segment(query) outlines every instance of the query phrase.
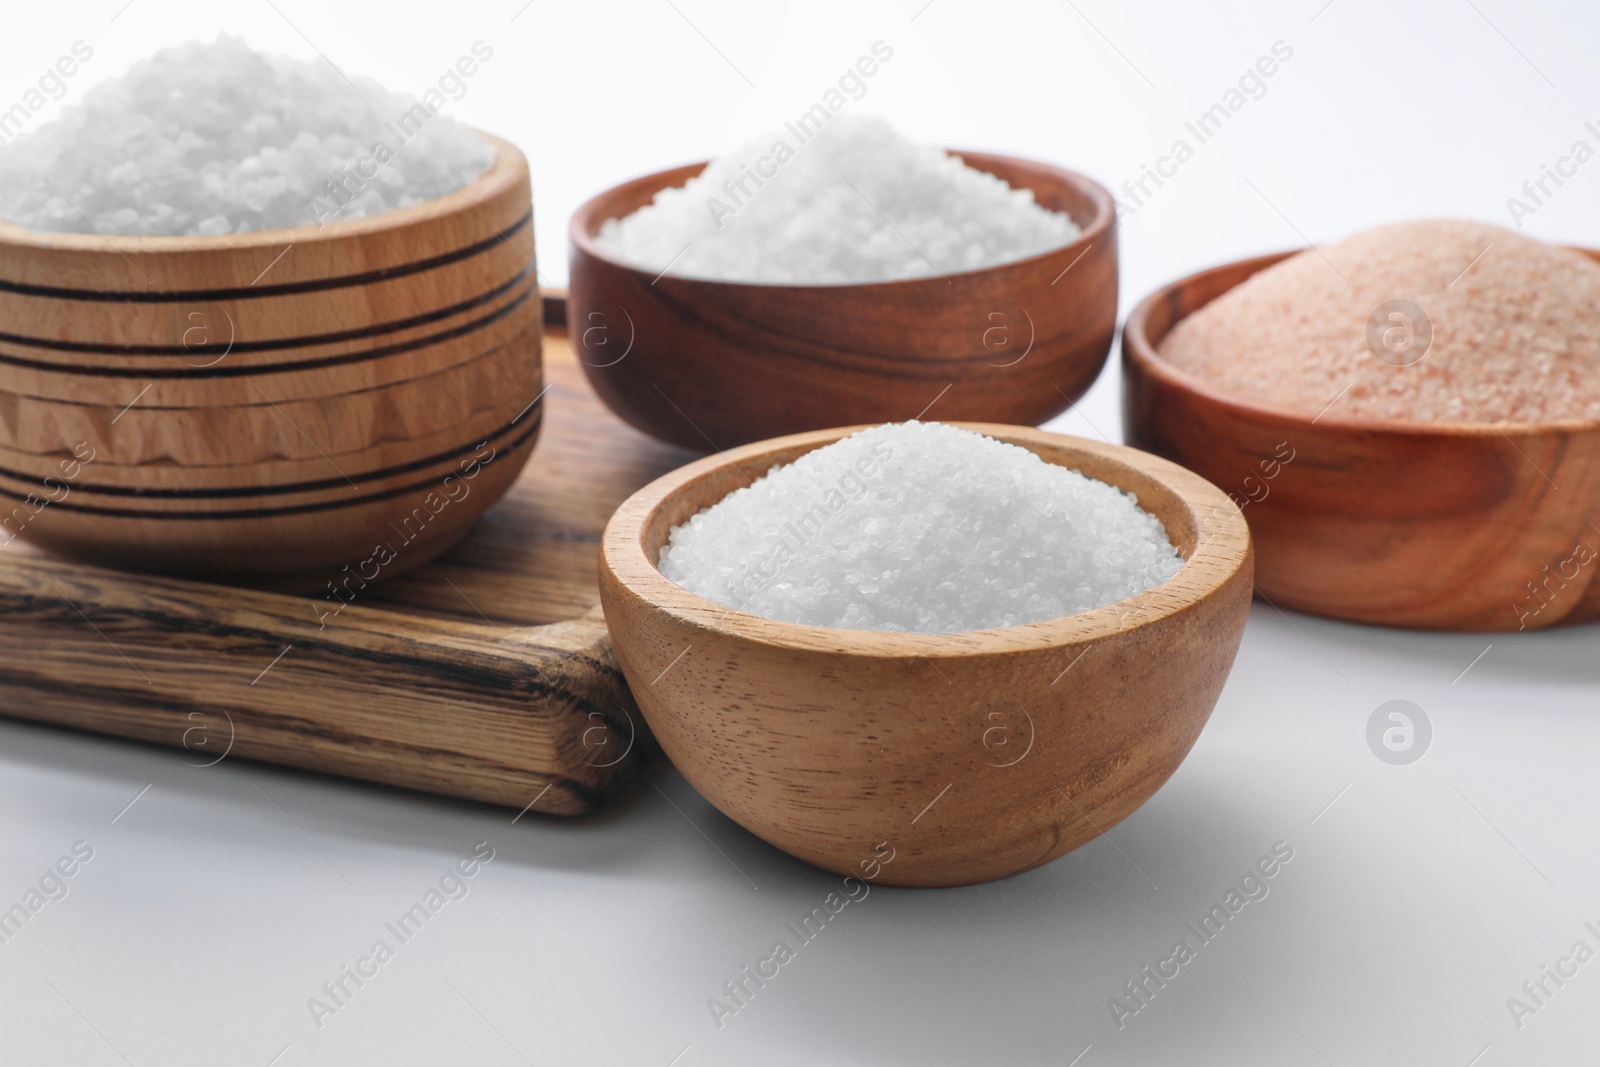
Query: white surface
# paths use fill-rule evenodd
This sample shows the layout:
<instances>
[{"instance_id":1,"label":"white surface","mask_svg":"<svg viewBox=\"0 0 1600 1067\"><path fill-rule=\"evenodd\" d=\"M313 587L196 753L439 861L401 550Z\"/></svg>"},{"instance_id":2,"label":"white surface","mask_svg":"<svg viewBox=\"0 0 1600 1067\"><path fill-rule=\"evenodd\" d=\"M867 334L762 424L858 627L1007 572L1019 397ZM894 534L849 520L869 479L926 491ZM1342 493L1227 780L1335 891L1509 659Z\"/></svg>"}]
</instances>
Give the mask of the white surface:
<instances>
[{"instance_id":1,"label":"white surface","mask_svg":"<svg viewBox=\"0 0 1600 1067\"><path fill-rule=\"evenodd\" d=\"M1011 1064L1582 1064L1599 1058L1600 960L1590 961L1518 1030L1505 1001L1600 923L1595 630L1484 637L1391 633L1257 608L1228 687L1191 757L1155 799L1107 836L1043 869L998 884L939 892L879 889L845 910L720 1031L705 1002L838 884L732 826L666 768L598 818L568 823L228 761L197 770L198 756L17 724L0 724L0 904L10 904L79 839L96 854L0 954L0 1062L7 1064L645 1064ZM1434 213L1507 221L1505 200L1600 118L1594 57L1600 25L1592 5L1346 0L1216 5L989 5L913 0L863 16L846 5L556 4L542 0L447 7L275 0L280 11L341 65L419 89L480 36L498 50L458 113L527 147L535 168L544 273L560 281L565 217L580 199L622 177L706 154L814 97L875 38L891 40L897 54L862 102L919 138L1062 161L1116 185L1156 158L1277 39L1293 46L1294 59L1123 228L1124 304L1179 274L1244 254L1336 237L1379 221ZM310 54L307 42L269 5L168 4L111 2L9 10L0 50L0 108L78 37L98 49L70 94L154 46L226 26L265 45ZM1120 1031L1106 1004L1279 839L1296 850L1269 888ZM305 1003L476 842L490 841L496 858L319 1031ZM1600 245L1600 162L1591 162L1527 223L1529 233ZM1435 727L1431 751L1411 767L1385 765L1366 746L1367 716L1395 697L1417 702ZM1117 436L1115 370L1057 428Z\"/></svg>"}]
</instances>

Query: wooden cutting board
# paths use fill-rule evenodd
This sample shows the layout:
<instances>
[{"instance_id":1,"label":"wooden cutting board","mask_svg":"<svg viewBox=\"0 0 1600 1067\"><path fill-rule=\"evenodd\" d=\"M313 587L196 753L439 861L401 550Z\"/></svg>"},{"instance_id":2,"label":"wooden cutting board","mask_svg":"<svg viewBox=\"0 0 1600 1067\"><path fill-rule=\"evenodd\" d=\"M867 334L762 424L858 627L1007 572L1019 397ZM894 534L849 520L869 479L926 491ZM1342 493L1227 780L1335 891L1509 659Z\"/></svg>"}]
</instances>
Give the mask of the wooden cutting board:
<instances>
[{"instance_id":1,"label":"wooden cutting board","mask_svg":"<svg viewBox=\"0 0 1600 1067\"><path fill-rule=\"evenodd\" d=\"M648 438L614 418L591 393L566 338L564 301L547 297L545 424L536 451L513 490L482 518L465 541L431 564L366 590L332 617L328 600L121 572L55 559L16 540L0 549L0 714L186 748L196 766L224 758L254 759L549 813L578 814L593 809L631 777L655 747L612 658L596 585L599 536L613 509L633 491L694 455Z\"/></svg>"}]
</instances>

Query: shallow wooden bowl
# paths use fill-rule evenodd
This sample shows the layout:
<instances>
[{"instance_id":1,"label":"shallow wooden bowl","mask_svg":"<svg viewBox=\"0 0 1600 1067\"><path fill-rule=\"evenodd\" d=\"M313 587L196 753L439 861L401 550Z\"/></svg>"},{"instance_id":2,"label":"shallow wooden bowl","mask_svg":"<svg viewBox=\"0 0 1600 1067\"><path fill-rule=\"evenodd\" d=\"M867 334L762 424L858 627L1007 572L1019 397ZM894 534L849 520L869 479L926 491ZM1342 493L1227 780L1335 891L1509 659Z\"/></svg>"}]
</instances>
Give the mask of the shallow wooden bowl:
<instances>
[{"instance_id":1,"label":"shallow wooden bowl","mask_svg":"<svg viewBox=\"0 0 1600 1067\"><path fill-rule=\"evenodd\" d=\"M1252 550L1243 517L1220 490L1170 462L1132 450L1011 425L964 424L1135 493L1141 505L1161 518L1187 562L1173 579L1135 597L1079 615L1019 626L947 635L922 635L819 628L761 619L706 601L665 578L654 565L672 527L768 470L854 431L835 429L784 437L703 459L658 479L620 506L602 537L601 597L619 663L653 732L679 769L720 810L770 843L822 868L862 878L882 863L877 882L911 886L953 886L1004 877L1050 861L1118 823L1152 795L1185 757L1214 706L1239 645L1251 598Z\"/></svg>"},{"instance_id":2,"label":"shallow wooden bowl","mask_svg":"<svg viewBox=\"0 0 1600 1067\"><path fill-rule=\"evenodd\" d=\"M601 400L632 425L661 439L704 452L784 434L854 423L901 421L919 416L1035 425L1060 413L1088 389L1104 364L1115 328L1118 268L1114 203L1106 189L1082 175L1038 162L961 151L966 163L1031 191L1042 206L1068 213L1084 232L1070 245L1017 262L945 276L859 285L783 285L739 283L660 275L623 264L599 250L594 238L604 220L628 215L666 188L680 186L704 168L703 163L656 173L610 189L580 207L570 223L570 320L575 347Z\"/></svg>"},{"instance_id":3,"label":"shallow wooden bowl","mask_svg":"<svg viewBox=\"0 0 1600 1067\"><path fill-rule=\"evenodd\" d=\"M1282 412L1225 395L1160 358L1157 347L1177 322L1251 276L1292 254L1280 252L1200 272L1149 295L1129 316L1123 334L1124 430L1129 443L1182 464L1221 487L1242 504L1258 549L1257 586L1276 605L1348 620L1401 627L1478 631L1531 629L1600 619L1600 425L1580 422L1472 424L1407 422Z\"/></svg>"},{"instance_id":4,"label":"shallow wooden bowl","mask_svg":"<svg viewBox=\"0 0 1600 1067\"><path fill-rule=\"evenodd\" d=\"M541 419L540 308L534 267L529 174L524 156L510 143L489 137L498 155L488 171L458 193L378 216L304 228L210 237L112 237L36 233L0 223L0 528L53 550L97 563L215 578L259 579L318 588L356 568L391 576L424 562L457 540L514 479L533 447ZM386 544L395 557L378 568L369 562Z\"/></svg>"}]
</instances>

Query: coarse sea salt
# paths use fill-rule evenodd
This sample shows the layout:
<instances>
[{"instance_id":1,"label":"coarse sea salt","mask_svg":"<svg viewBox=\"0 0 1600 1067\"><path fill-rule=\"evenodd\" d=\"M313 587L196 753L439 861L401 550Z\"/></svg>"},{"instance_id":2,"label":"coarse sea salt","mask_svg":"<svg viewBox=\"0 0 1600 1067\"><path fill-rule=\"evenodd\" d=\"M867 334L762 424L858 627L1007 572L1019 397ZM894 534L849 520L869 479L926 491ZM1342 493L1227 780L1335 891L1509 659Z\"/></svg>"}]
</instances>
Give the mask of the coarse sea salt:
<instances>
[{"instance_id":1,"label":"coarse sea salt","mask_svg":"<svg viewBox=\"0 0 1600 1067\"><path fill-rule=\"evenodd\" d=\"M451 193L483 172L493 160L493 147L461 123L365 78L349 80L323 59L304 61L255 51L238 38L226 36L162 50L134 65L126 74L97 85L53 120L0 148L0 219L44 232L163 235L210 235L309 225L376 214ZM324 183L340 183L345 195L335 198Z\"/></svg>"},{"instance_id":2,"label":"coarse sea salt","mask_svg":"<svg viewBox=\"0 0 1600 1067\"><path fill-rule=\"evenodd\" d=\"M817 449L743 487L673 529L658 561L663 575L714 603L771 619L824 627L921 633L948 633L1015 625L1075 614L1127 598L1171 578L1184 563L1159 520L1139 507L1131 493L1043 460L1027 449L937 422L881 425Z\"/></svg>"},{"instance_id":3,"label":"coarse sea salt","mask_svg":"<svg viewBox=\"0 0 1600 1067\"><path fill-rule=\"evenodd\" d=\"M1392 420L1481 423L1600 419L1600 264L1573 250L1553 246L1496 226L1470 221L1423 220L1378 227L1317 250L1304 251L1255 275L1179 322L1159 347L1163 359L1237 397L1281 409Z\"/></svg>"},{"instance_id":4,"label":"coarse sea salt","mask_svg":"<svg viewBox=\"0 0 1600 1067\"><path fill-rule=\"evenodd\" d=\"M1023 259L1070 244L1081 232L1068 215L1039 206L1030 190L1015 188L945 152L911 142L879 120L839 114L804 141L789 128L715 160L684 186L660 191L654 201L622 219L605 220L597 236L598 247L616 259L649 271L724 281L783 284L854 284L953 274Z\"/></svg>"}]
</instances>

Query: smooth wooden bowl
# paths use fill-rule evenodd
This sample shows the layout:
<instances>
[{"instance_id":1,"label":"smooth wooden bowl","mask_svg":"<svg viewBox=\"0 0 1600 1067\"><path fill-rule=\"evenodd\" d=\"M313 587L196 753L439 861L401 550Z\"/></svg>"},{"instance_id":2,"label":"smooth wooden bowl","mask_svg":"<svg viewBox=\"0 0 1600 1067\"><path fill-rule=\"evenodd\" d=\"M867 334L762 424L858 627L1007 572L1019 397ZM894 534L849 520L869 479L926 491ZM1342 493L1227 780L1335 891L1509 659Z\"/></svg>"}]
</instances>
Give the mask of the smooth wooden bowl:
<instances>
[{"instance_id":1,"label":"smooth wooden bowl","mask_svg":"<svg viewBox=\"0 0 1600 1067\"><path fill-rule=\"evenodd\" d=\"M387 544L395 557L378 569L384 578L421 564L459 539L511 483L532 450L541 421L540 305L533 259L530 185L526 159L513 145L489 136L498 156L487 172L455 194L374 217L305 228L211 237L113 237L36 233L0 223L0 527L73 558L129 568L316 588L343 578Z\"/></svg>"},{"instance_id":2,"label":"smooth wooden bowl","mask_svg":"<svg viewBox=\"0 0 1600 1067\"><path fill-rule=\"evenodd\" d=\"M570 225L570 319L575 346L596 391L609 407L632 425L661 439L704 452L784 434L854 423L905 421L930 408L936 419L1038 424L1063 411L1089 388L1103 366L1115 328L1119 274L1113 197L1092 179L1048 164L962 151L964 162L1033 192L1040 205L1069 214L1083 231L1077 241L1042 255L999 266L931 278L856 285L772 285L703 280L645 271L609 258L594 242L602 221L631 214L665 188L684 185L705 163L675 168L624 183L593 198L576 211Z\"/></svg>"},{"instance_id":3,"label":"smooth wooden bowl","mask_svg":"<svg viewBox=\"0 0 1600 1067\"><path fill-rule=\"evenodd\" d=\"M1158 345L1178 321L1256 273L1294 253L1279 253L1220 266L1183 279L1150 295L1129 315L1123 334L1124 428L1128 442L1194 470L1241 501L1259 552L1257 589L1275 604L1321 615L1388 626L1473 631L1533 629L1600 618L1600 425L1578 422L1471 424L1407 422L1282 412L1225 395L1159 357Z\"/></svg>"},{"instance_id":4,"label":"smooth wooden bowl","mask_svg":"<svg viewBox=\"0 0 1600 1067\"><path fill-rule=\"evenodd\" d=\"M862 876L875 855L895 854L876 881L899 886L949 886L1000 878L1044 864L1114 826L1153 794L1185 757L1214 706L1239 645L1251 599L1252 549L1243 516L1221 491L1173 463L1133 450L1016 426L964 424L1135 493L1141 505L1161 518L1187 562L1173 579L1135 597L1082 614L1019 626L947 635L922 635L818 628L761 619L704 600L662 576L655 563L672 527L768 470L861 428L835 429L790 436L702 459L658 479L626 501L611 519L602 542L601 595L617 658L644 715L674 764L714 805L752 832L795 856L837 873Z\"/></svg>"}]
</instances>

